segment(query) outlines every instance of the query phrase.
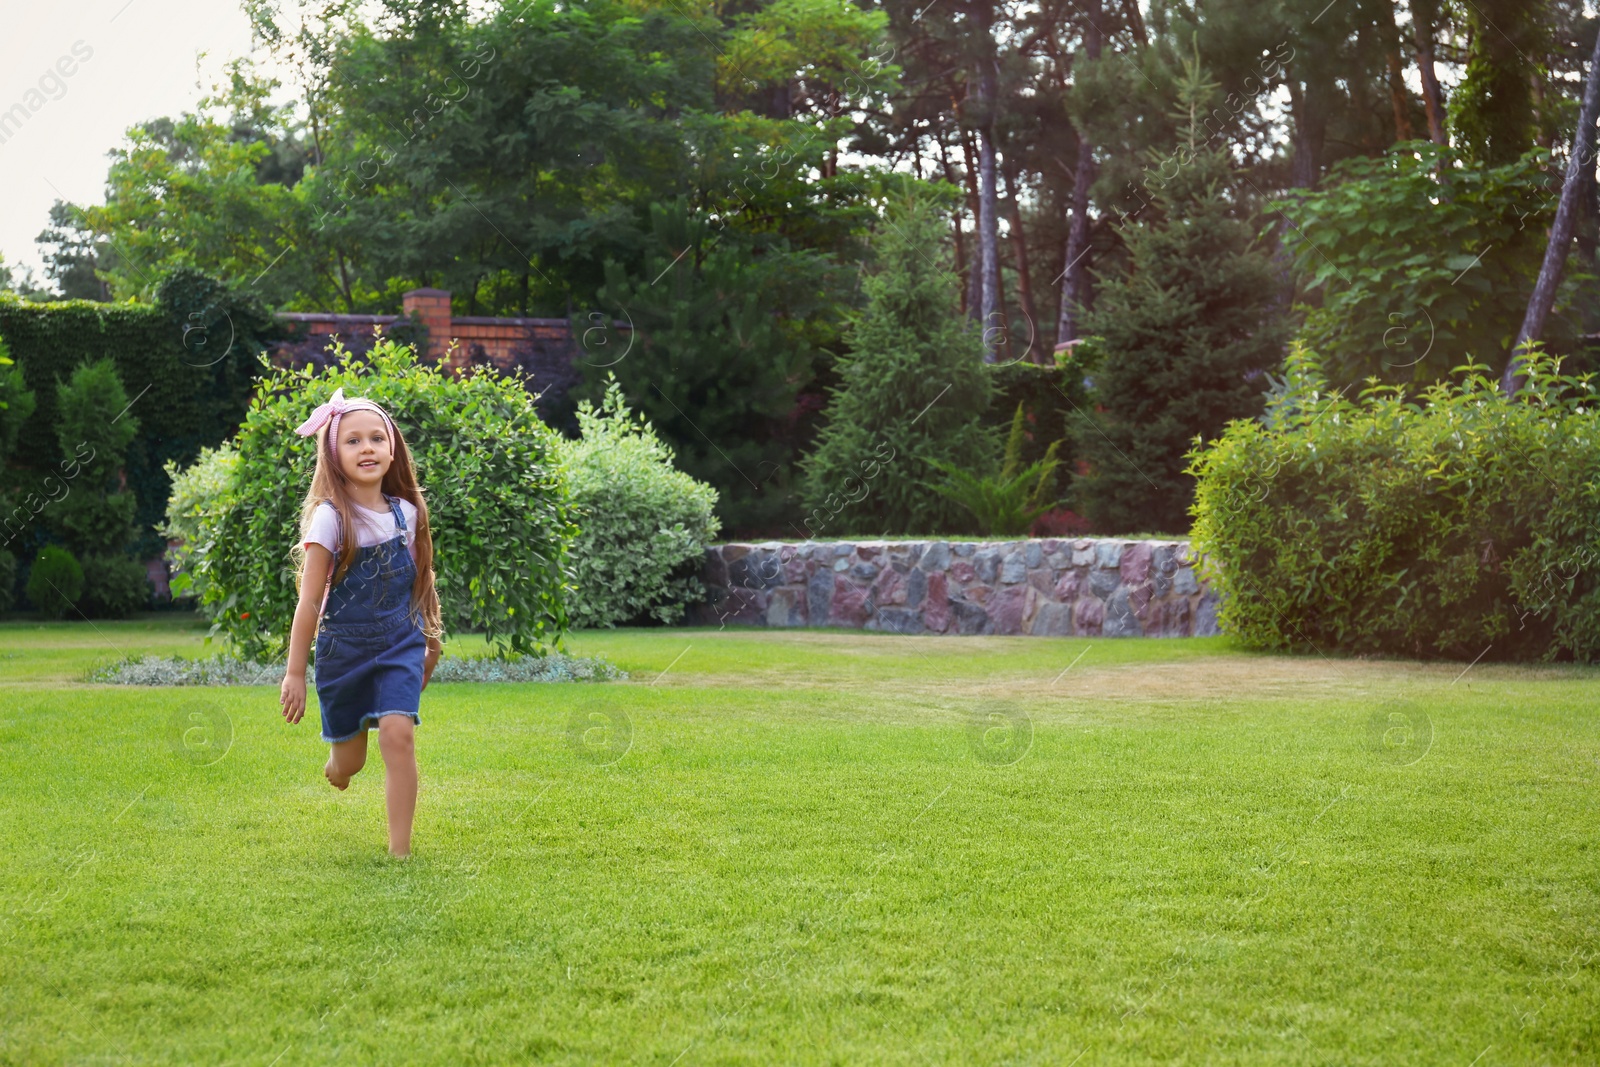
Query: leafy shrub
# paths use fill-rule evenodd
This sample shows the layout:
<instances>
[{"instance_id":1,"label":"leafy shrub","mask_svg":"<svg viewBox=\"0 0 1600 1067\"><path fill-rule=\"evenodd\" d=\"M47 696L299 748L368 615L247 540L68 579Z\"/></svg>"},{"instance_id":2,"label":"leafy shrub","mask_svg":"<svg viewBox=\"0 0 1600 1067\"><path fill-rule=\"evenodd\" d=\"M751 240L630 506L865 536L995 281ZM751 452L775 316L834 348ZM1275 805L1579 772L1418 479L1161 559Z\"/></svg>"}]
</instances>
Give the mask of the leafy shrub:
<instances>
[{"instance_id":1,"label":"leafy shrub","mask_svg":"<svg viewBox=\"0 0 1600 1067\"><path fill-rule=\"evenodd\" d=\"M1358 156L1338 162L1317 189L1300 189L1273 205L1290 219L1299 235L1286 243L1310 297L1299 338L1321 356L1336 386L1359 381L1372 374L1388 381L1435 381L1474 354L1502 364L1526 311L1527 297L1542 261L1554 199L1547 149L1535 149L1514 162L1494 167L1467 164L1455 148L1414 141L1393 145L1383 157ZM1552 331L1567 328L1558 315L1551 320ZM1570 298L1573 278L1569 278L1563 298Z\"/></svg>"},{"instance_id":2,"label":"leafy shrub","mask_svg":"<svg viewBox=\"0 0 1600 1067\"><path fill-rule=\"evenodd\" d=\"M484 632L497 653L539 654L568 628L564 592L569 544L577 531L570 523L567 493L555 460L556 435L537 418L532 399L517 381L475 368L458 377L446 377L438 367L420 363L412 349L385 338L358 364L340 347L338 363L322 374L278 368L265 373L237 439L238 457L227 506L199 517L197 583L203 575L205 603L213 607L212 635L220 632L249 659L284 656L298 596L292 552L298 537L300 513L315 462L316 437L296 435L295 428L338 388L383 404L405 437L429 507L437 590L446 631L470 629Z\"/></svg>"},{"instance_id":3,"label":"leafy shrub","mask_svg":"<svg viewBox=\"0 0 1600 1067\"><path fill-rule=\"evenodd\" d=\"M1220 624L1253 646L1461 658L1594 660L1600 657L1600 421L1589 379L1560 375L1559 361L1537 352L1530 358L1528 388L1508 400L1483 365L1467 366L1460 384L1436 383L1411 400L1397 387L1374 383L1355 401L1330 390L1316 356L1297 345L1287 362L1288 378L1263 421L1235 421L1211 448L1193 452L1191 470L1199 480L1193 541L1222 596Z\"/></svg>"},{"instance_id":4,"label":"leafy shrub","mask_svg":"<svg viewBox=\"0 0 1600 1067\"><path fill-rule=\"evenodd\" d=\"M717 489L721 518L731 527L747 530L778 529L791 510L787 497L797 446L794 422L798 395L813 376L824 345L833 340L835 310L851 278L834 259L814 249L795 247L779 228L749 236L738 227L716 226L681 198L649 204L650 226L638 267L608 259L599 306L625 311L634 328L625 339L609 328L580 334L606 344L578 366L588 380L587 397L598 397L604 374L613 372L664 440L670 442L680 468ZM620 355L636 344L632 358Z\"/></svg>"},{"instance_id":5,"label":"leafy shrub","mask_svg":"<svg viewBox=\"0 0 1600 1067\"><path fill-rule=\"evenodd\" d=\"M1053 500L1054 472L1060 461L1056 458L1057 442L1052 442L1040 460L1022 468L1024 433L1024 406L1019 402L1014 415L999 476L977 476L946 463L934 460L934 466L946 475L947 483L933 487L966 509L976 521L980 535L1026 535L1036 519L1057 506L1058 501Z\"/></svg>"},{"instance_id":6,"label":"leafy shrub","mask_svg":"<svg viewBox=\"0 0 1600 1067\"><path fill-rule=\"evenodd\" d=\"M35 558L26 587L27 597L38 610L48 618L61 619L74 611L74 607L83 594L85 579L83 569L70 551L52 544L42 549Z\"/></svg>"},{"instance_id":7,"label":"leafy shrub","mask_svg":"<svg viewBox=\"0 0 1600 1067\"><path fill-rule=\"evenodd\" d=\"M0 550L0 612L6 612L12 610L14 603L14 593L17 563L16 557L8 551Z\"/></svg>"},{"instance_id":8,"label":"leafy shrub","mask_svg":"<svg viewBox=\"0 0 1600 1067\"><path fill-rule=\"evenodd\" d=\"M1061 355L1048 366L1023 361L983 365L994 386L994 397L983 419L987 426L1010 427L1016 407L1021 403L1025 412L1025 433L1021 454L1024 466L1043 459L1053 445L1064 470L1070 470L1076 457L1074 432L1092 406L1083 383L1083 374L1068 367Z\"/></svg>"},{"instance_id":9,"label":"leafy shrub","mask_svg":"<svg viewBox=\"0 0 1600 1067\"><path fill-rule=\"evenodd\" d=\"M574 627L612 626L648 616L667 623L678 622L689 601L703 598L704 590L695 574L681 574L685 564L697 563L721 526L715 514L717 490L673 468L673 451L662 442L643 414L635 416L624 404L619 383L609 379L600 411L584 400L576 411L582 438L557 445L580 531L571 551L577 589L567 605Z\"/></svg>"},{"instance_id":10,"label":"leafy shrub","mask_svg":"<svg viewBox=\"0 0 1600 1067\"><path fill-rule=\"evenodd\" d=\"M99 618L122 618L148 607L152 590L145 565L125 555L91 555L84 558L81 564L84 578L84 588L80 606L87 616Z\"/></svg>"},{"instance_id":11,"label":"leafy shrub","mask_svg":"<svg viewBox=\"0 0 1600 1067\"><path fill-rule=\"evenodd\" d=\"M170 586L174 599L188 595L206 609L210 608L204 597L206 577L196 569L204 530L215 525L232 504L232 486L238 460L238 451L233 442L229 441L216 448L205 448L193 464L180 471L174 461L167 462L166 471L172 485L165 522L157 528L164 539L181 542L167 552L173 577Z\"/></svg>"}]
</instances>

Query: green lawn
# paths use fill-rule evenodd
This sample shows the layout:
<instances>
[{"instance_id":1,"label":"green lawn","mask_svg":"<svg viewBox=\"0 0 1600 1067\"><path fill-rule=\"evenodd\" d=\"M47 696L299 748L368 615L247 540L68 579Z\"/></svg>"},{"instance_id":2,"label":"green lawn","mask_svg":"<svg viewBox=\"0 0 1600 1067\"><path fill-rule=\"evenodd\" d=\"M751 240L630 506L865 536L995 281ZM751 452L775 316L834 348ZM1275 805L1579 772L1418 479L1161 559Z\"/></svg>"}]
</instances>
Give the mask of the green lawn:
<instances>
[{"instance_id":1,"label":"green lawn","mask_svg":"<svg viewBox=\"0 0 1600 1067\"><path fill-rule=\"evenodd\" d=\"M174 616L89 625L0 624L0 1063L599 1063L1327 1063L1600 1063L1600 908L1598 671L1273 657L1242 653L1225 640L930 638L813 631L655 630L575 635L571 651L608 656L634 678L606 685L442 685L424 694L418 749L423 783L411 861L387 858L380 760L340 795L326 785L315 710L296 728L282 722L275 688L135 690L74 681L94 659L137 652L200 655L202 626Z\"/></svg>"}]
</instances>

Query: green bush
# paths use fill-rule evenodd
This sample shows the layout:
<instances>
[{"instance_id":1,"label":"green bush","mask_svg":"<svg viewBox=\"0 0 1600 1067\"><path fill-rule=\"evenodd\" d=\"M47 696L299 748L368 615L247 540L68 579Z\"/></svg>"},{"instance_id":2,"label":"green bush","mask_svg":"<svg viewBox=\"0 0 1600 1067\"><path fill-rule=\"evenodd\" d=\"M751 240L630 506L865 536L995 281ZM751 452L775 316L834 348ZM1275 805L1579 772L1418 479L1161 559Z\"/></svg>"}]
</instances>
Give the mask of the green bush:
<instances>
[{"instance_id":1,"label":"green bush","mask_svg":"<svg viewBox=\"0 0 1600 1067\"><path fill-rule=\"evenodd\" d=\"M1058 442L1051 442L1041 459L1023 467L1022 460L1025 437L1025 407L1020 401L1014 414L998 477L986 475L980 477L949 464L935 461L934 466L946 475L946 484L933 486L937 491L960 504L973 517L980 535L1026 536L1037 518L1061 504L1053 498Z\"/></svg>"},{"instance_id":2,"label":"green bush","mask_svg":"<svg viewBox=\"0 0 1600 1067\"><path fill-rule=\"evenodd\" d=\"M1072 469L1075 457L1075 428L1082 423L1092 405L1083 383L1083 373L1058 357L1050 366L1018 362L983 365L994 387L993 400L982 421L1003 433L1012 423L1016 407L1021 403L1025 412L1025 433L1020 460L1024 466L1043 460L1053 446L1063 471Z\"/></svg>"},{"instance_id":3,"label":"green bush","mask_svg":"<svg viewBox=\"0 0 1600 1067\"><path fill-rule=\"evenodd\" d=\"M1191 472L1199 479L1193 540L1222 596L1221 627L1257 647L1459 658L1595 660L1600 657L1600 423L1589 378L1560 375L1558 361L1538 352L1529 361L1528 387L1509 400L1483 365L1465 366L1461 382L1436 384L1409 399L1399 387L1374 383L1355 401L1330 390L1317 357L1298 345L1287 362L1288 376L1261 421L1235 420L1212 447L1191 453Z\"/></svg>"},{"instance_id":4,"label":"green bush","mask_svg":"<svg viewBox=\"0 0 1600 1067\"><path fill-rule=\"evenodd\" d=\"M678 573L701 560L706 544L718 535L717 490L674 468L672 452L642 415L634 415L624 404L619 383L610 378L599 412L586 400L576 411L582 438L558 444L558 453L569 486L579 532L571 552L577 592L569 598L569 613L574 627L612 626L650 616L667 624L679 621L687 603L705 596L697 575Z\"/></svg>"},{"instance_id":5,"label":"green bush","mask_svg":"<svg viewBox=\"0 0 1600 1067\"><path fill-rule=\"evenodd\" d=\"M124 618L133 613L148 608L152 591L145 566L125 555L92 555L84 558L81 564L85 585L79 606L87 616L95 618Z\"/></svg>"},{"instance_id":6,"label":"green bush","mask_svg":"<svg viewBox=\"0 0 1600 1067\"><path fill-rule=\"evenodd\" d=\"M223 633L235 650L254 660L284 656L298 598L294 557L302 507L315 463L316 436L297 435L294 429L338 388L383 404L405 437L429 508L437 592L446 631L482 630L497 653L540 654L568 628L564 598L569 546L577 531L570 521L568 495L556 462L556 434L538 419L532 398L519 382L477 367L458 377L446 377L437 366L421 364L412 349L384 338L358 361L336 344L336 362L325 371L268 369L236 438L238 456L228 506L215 516L200 515L195 572L214 620L212 634Z\"/></svg>"},{"instance_id":7,"label":"green bush","mask_svg":"<svg viewBox=\"0 0 1600 1067\"><path fill-rule=\"evenodd\" d=\"M9 552L0 549L0 613L11 611L15 604L15 598L14 593L16 578L17 561L15 556Z\"/></svg>"},{"instance_id":8,"label":"green bush","mask_svg":"<svg viewBox=\"0 0 1600 1067\"><path fill-rule=\"evenodd\" d=\"M204 448L195 463L180 471L175 462L169 461L165 469L172 486L164 523L158 526L161 537L181 543L167 551L172 576L170 586L174 600L187 596L208 612L211 607L204 598L206 579L195 567L204 529L214 525L232 504L232 484L239 456L235 444L229 440L216 448Z\"/></svg>"},{"instance_id":9,"label":"green bush","mask_svg":"<svg viewBox=\"0 0 1600 1067\"><path fill-rule=\"evenodd\" d=\"M26 587L26 594L36 609L49 618L61 619L72 613L83 593L85 582L84 571L74 556L66 549L52 545L42 549L35 558Z\"/></svg>"},{"instance_id":10,"label":"green bush","mask_svg":"<svg viewBox=\"0 0 1600 1067\"><path fill-rule=\"evenodd\" d=\"M26 387L21 369L15 366L9 355L9 345L0 337L0 475L8 468L17 448L23 425L31 416L36 406L36 395ZM0 544L10 544L27 529L37 511L34 504L42 507L43 501L36 496L32 501L8 494L4 480L0 478ZM0 611L9 610L12 605L16 558L8 552L0 548Z\"/></svg>"}]
</instances>

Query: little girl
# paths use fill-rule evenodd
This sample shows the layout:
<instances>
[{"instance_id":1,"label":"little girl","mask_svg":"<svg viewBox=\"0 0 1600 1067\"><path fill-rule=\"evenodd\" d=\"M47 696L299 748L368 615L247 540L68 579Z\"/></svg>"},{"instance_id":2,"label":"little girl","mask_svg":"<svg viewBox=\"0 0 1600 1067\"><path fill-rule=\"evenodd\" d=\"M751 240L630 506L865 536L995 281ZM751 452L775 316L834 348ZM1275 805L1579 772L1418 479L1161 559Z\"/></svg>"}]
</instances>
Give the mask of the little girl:
<instances>
[{"instance_id":1,"label":"little girl","mask_svg":"<svg viewBox=\"0 0 1600 1067\"><path fill-rule=\"evenodd\" d=\"M287 669L279 698L287 722L297 724L305 711L307 657L313 638L323 739L333 746L323 773L341 791L366 762L368 730L376 726L385 767L390 853L408 857L418 784L413 731L419 720L420 699L442 651L442 626L432 567L433 555L427 507L416 479L406 443L380 405L362 398L345 398L341 387L296 430L303 435L319 434L315 472L302 510L300 543L295 550L300 598L290 637ZM355 529L354 544L342 533Z\"/></svg>"}]
</instances>

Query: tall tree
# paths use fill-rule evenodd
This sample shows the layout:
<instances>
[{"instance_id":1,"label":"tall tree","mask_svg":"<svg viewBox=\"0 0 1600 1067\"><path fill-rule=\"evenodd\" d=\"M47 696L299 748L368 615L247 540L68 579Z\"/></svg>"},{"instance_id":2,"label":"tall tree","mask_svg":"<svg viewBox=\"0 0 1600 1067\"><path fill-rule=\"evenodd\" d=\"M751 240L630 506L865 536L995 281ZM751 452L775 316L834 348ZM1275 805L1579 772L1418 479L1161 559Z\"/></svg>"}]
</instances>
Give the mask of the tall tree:
<instances>
[{"instance_id":1,"label":"tall tree","mask_svg":"<svg viewBox=\"0 0 1600 1067\"><path fill-rule=\"evenodd\" d=\"M1520 386L1523 345L1541 338L1547 316L1554 302L1579 212L1579 199L1595 169L1595 125L1600 113L1600 33L1597 34L1584 85L1584 93L1559 201L1539 275L1501 380L1502 391L1512 395Z\"/></svg>"},{"instance_id":2,"label":"tall tree","mask_svg":"<svg viewBox=\"0 0 1600 1067\"><path fill-rule=\"evenodd\" d=\"M1078 502L1100 531L1184 533L1194 489L1184 458L1194 439L1219 436L1227 421L1260 411L1263 372L1278 363L1286 333L1284 321L1273 313L1271 259L1256 243L1257 224L1248 196L1240 195L1226 149L1207 147L1202 120L1215 99L1197 60L1188 64L1180 91L1185 113L1184 156L1191 161L1157 189L1149 216L1127 229L1130 263L1127 274L1106 280L1087 325L1097 340L1091 366L1095 412L1078 428L1078 443L1089 460L1090 472L1077 483Z\"/></svg>"},{"instance_id":3,"label":"tall tree","mask_svg":"<svg viewBox=\"0 0 1600 1067\"><path fill-rule=\"evenodd\" d=\"M1060 305L1057 322L1057 344L1076 339L1079 335L1078 322L1084 297L1088 265L1084 263L1089 247L1089 195L1094 173L1093 148L1086 121L1077 123L1078 138L1077 157L1073 175L1071 217L1064 253ZM1086 0L1086 28L1078 66L1080 71L1100 59L1102 41L1100 0Z\"/></svg>"},{"instance_id":4,"label":"tall tree","mask_svg":"<svg viewBox=\"0 0 1600 1067\"><path fill-rule=\"evenodd\" d=\"M1441 145L1447 144L1445 103L1443 91L1437 75L1436 58L1436 38L1440 9L1438 0L1411 0L1413 40L1430 140Z\"/></svg>"},{"instance_id":5,"label":"tall tree","mask_svg":"<svg viewBox=\"0 0 1600 1067\"><path fill-rule=\"evenodd\" d=\"M813 453L804 462L805 537L851 533L933 533L961 520L958 506L929 487L944 478L931 461L938 460L978 470L993 452L995 443L979 424L992 396L991 376L980 366L983 344L979 331L955 309L940 197L909 183L893 199L873 243L874 270L862 280L867 306L850 320L847 336L848 352L839 363L840 384Z\"/></svg>"},{"instance_id":6,"label":"tall tree","mask_svg":"<svg viewBox=\"0 0 1600 1067\"><path fill-rule=\"evenodd\" d=\"M984 357L987 362L995 361L995 346L993 339L1000 324L1000 282L998 232L998 203L995 140L995 110L997 106L997 79L993 21L994 9L990 0L979 0L971 7L977 29L975 68L979 200L977 245L981 267L981 320L985 345Z\"/></svg>"}]
</instances>

